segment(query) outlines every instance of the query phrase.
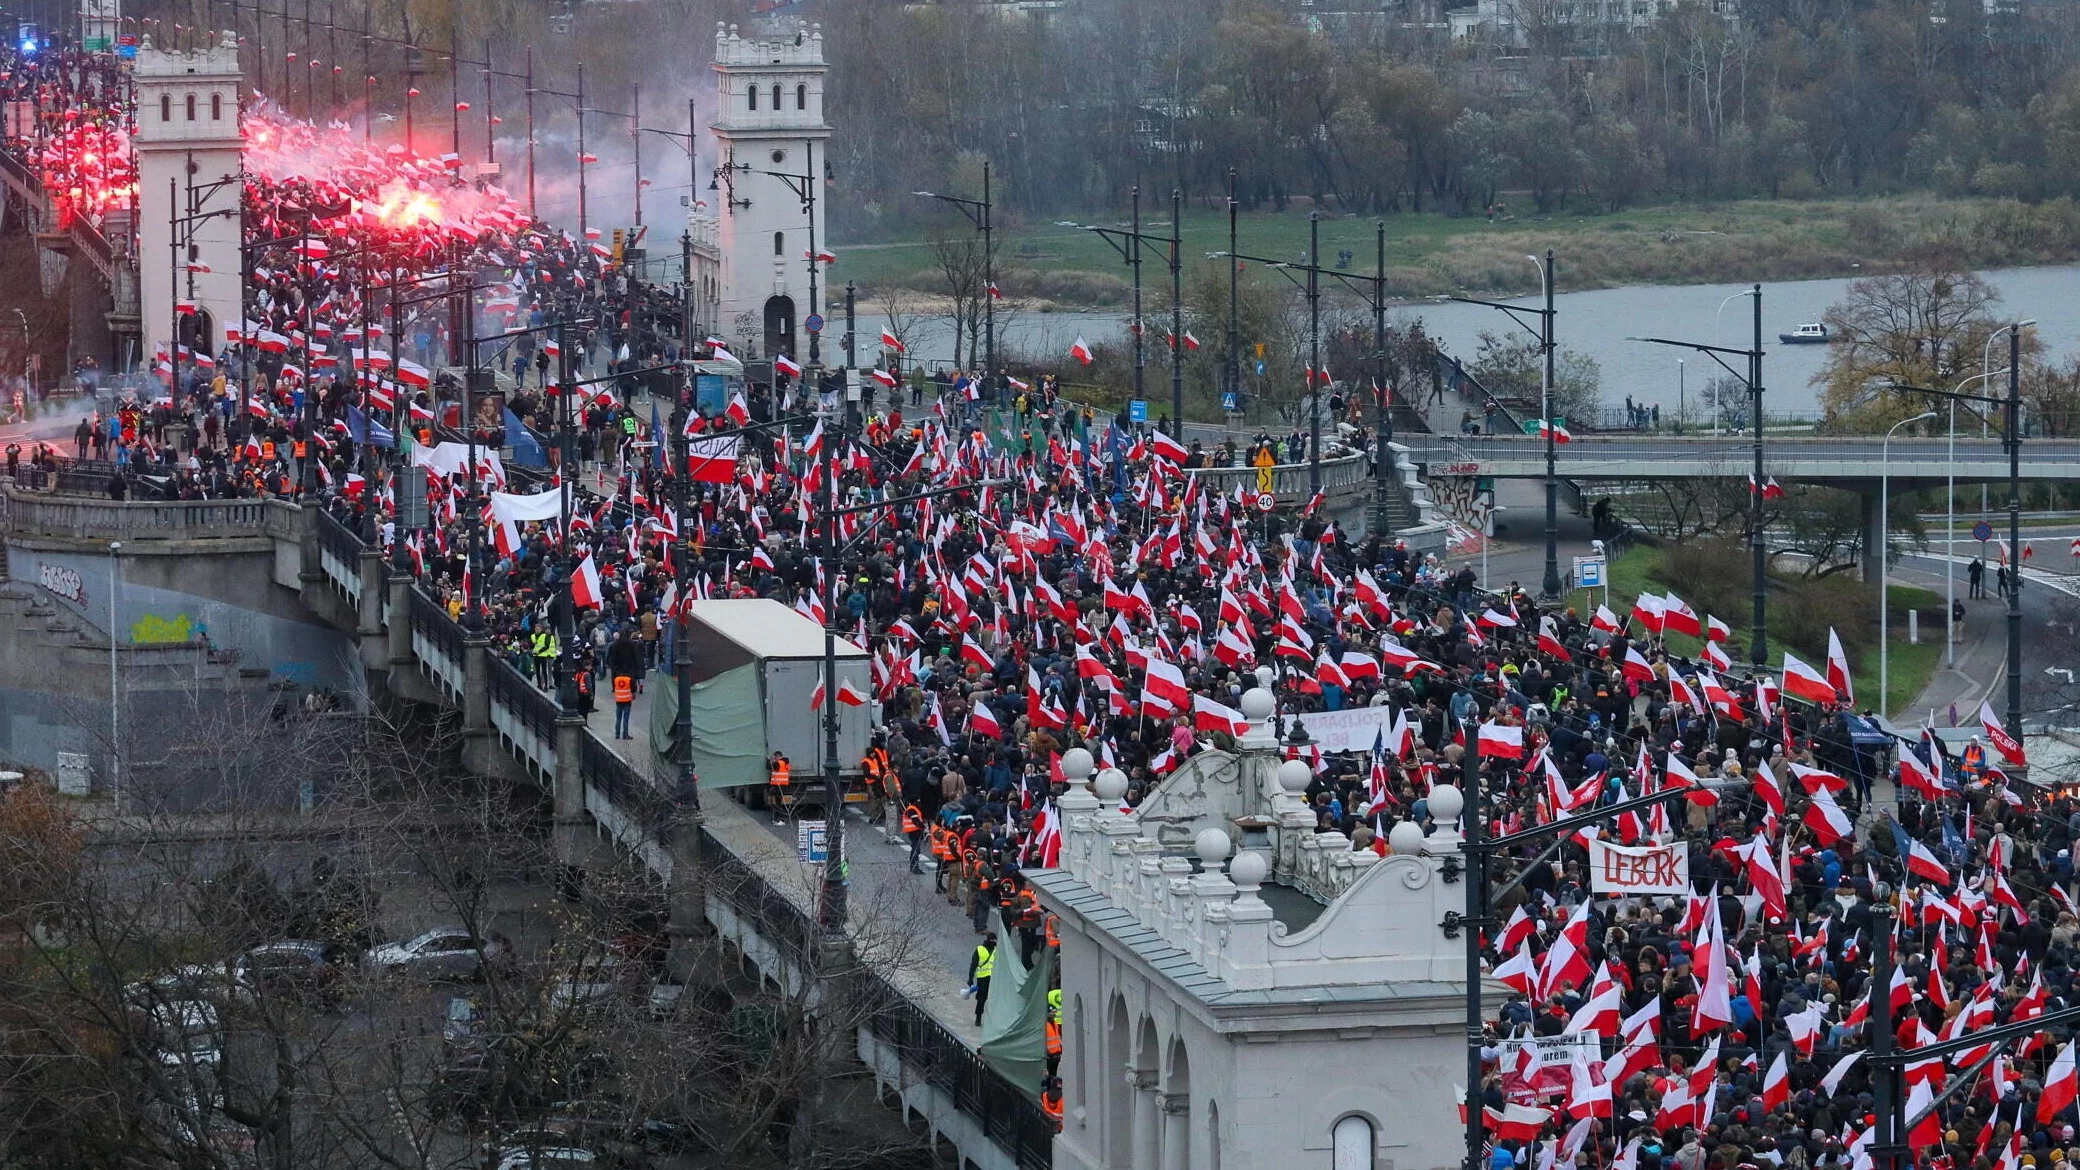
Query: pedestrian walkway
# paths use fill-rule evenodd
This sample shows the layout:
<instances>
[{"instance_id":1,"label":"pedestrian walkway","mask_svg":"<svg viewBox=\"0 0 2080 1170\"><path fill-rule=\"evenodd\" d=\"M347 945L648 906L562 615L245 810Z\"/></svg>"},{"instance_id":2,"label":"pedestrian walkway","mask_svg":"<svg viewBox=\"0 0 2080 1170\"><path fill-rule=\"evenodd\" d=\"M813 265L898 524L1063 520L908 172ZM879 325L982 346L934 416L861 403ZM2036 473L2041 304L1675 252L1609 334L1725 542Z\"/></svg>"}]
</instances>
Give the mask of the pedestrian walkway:
<instances>
[{"instance_id":1,"label":"pedestrian walkway","mask_svg":"<svg viewBox=\"0 0 2080 1170\"><path fill-rule=\"evenodd\" d=\"M934 891L931 858L922 859L923 875L908 873L909 848L900 835L869 823L854 809L845 820L849 924L857 951L891 985L971 1046L981 1043L972 1001L963 997L968 961L978 941L965 914ZM813 919L822 881L821 866L801 862L796 850L796 829L792 823L775 823L769 812L747 808L733 795L744 790L715 790L702 793L703 822L709 833ZM631 723L636 739L613 739L614 704L603 700L587 721L593 736L642 775L658 774L648 735L651 691L645 687L632 704Z\"/></svg>"}]
</instances>

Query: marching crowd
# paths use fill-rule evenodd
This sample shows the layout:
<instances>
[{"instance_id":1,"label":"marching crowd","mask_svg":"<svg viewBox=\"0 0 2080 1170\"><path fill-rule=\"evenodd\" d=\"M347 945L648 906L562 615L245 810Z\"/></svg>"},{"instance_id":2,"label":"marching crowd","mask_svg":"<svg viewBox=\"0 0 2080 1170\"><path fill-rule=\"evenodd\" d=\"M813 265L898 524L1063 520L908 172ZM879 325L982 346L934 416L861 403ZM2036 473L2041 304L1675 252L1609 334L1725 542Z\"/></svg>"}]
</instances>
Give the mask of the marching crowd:
<instances>
[{"instance_id":1,"label":"marching crowd","mask_svg":"<svg viewBox=\"0 0 2080 1170\"><path fill-rule=\"evenodd\" d=\"M1290 713L1385 705L1399 714L1374 751L1310 758L1318 829L1378 850L1397 821L1429 822L1433 786L1460 785L1490 833L1579 817L1604 841L1688 843L1690 891L1656 898L1593 898L1587 830L1512 854L1485 939L1493 975L1512 990L1490 1015L1486 1073L1472 1095L1492 1124L1494 1170L1568 1163L1640 1170L1871 1165L1879 1067L1863 1056L1882 1017L1905 1049L2036 1016L2071 1003L2080 923L2071 895L2080 803L2008 780L2020 751L1997 725L1953 758L1932 735L1877 751L1858 739L1846 669L1736 677L1714 622L1669 596L1620 615L1542 606L1522 591L1478 592L1473 575L1308 512L1264 518L1186 469L1251 457L1187 449L1161 428L1052 424L1053 394L1019 394L1017 439L979 426L954 388L865 407L850 428L799 416L815 395L785 383L687 413L694 437L737 436L723 468L678 466L605 381L575 404L610 475L549 520L508 521L481 494L519 489L495 463L428 465L430 521L397 526L399 488L374 454L413 432L423 455L464 420L435 418L437 363L458 346L437 299L413 306L412 274L434 268L468 277L480 336L512 333L503 352L524 416L554 411L550 364L605 348L608 375L644 373L689 355L665 303L620 282L598 247L525 217L501 191L462 183L440 164L260 111L246 199L258 248L251 306L224 351L163 354L166 394L81 429L77 449L166 470L178 495L299 495L311 459L324 507L400 552L457 617L480 622L536 681L581 708L662 664L679 604L694 597L771 597L836 626L869 650L881 719L864 780L976 927L1000 910L1021 941L1018 957L977 950L978 1018L994 962L1027 961L1052 933L1024 886L1036 817L1060 791L1059 753L1078 744L1129 775L1131 803L1195 753L1232 744L1242 691L1268 681ZM1974 1046L1905 1065L1903 1141L1920 1166L2001 1170L2080 1163L2072 1044L2045 1032L1995 1054ZM1671 791L1655 808L1592 821L1599 806ZM543 323L584 315L598 336L560 340ZM831 564L818 558L826 520L849 551ZM164 439L175 422L190 428L184 457ZM651 386L691 397L677 371ZM318 395L316 431L305 426L305 394ZM1881 950L1898 976L1873 985ZM529 482L561 491L564 467Z\"/></svg>"}]
</instances>

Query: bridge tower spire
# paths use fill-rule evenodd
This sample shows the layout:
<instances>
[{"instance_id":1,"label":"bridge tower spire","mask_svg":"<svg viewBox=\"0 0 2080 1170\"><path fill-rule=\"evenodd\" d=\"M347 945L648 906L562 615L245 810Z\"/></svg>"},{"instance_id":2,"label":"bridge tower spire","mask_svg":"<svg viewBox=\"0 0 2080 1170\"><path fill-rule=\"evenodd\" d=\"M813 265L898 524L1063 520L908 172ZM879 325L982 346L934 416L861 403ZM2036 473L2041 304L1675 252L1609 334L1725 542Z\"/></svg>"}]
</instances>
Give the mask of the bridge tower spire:
<instances>
[{"instance_id":1,"label":"bridge tower spire","mask_svg":"<svg viewBox=\"0 0 2080 1170\"><path fill-rule=\"evenodd\" d=\"M145 37L135 61L136 130L141 332L148 353L159 345L190 345L213 354L223 343L225 327L240 325L240 203L241 197L240 67L235 35L228 31L199 50L161 49Z\"/></svg>"}]
</instances>

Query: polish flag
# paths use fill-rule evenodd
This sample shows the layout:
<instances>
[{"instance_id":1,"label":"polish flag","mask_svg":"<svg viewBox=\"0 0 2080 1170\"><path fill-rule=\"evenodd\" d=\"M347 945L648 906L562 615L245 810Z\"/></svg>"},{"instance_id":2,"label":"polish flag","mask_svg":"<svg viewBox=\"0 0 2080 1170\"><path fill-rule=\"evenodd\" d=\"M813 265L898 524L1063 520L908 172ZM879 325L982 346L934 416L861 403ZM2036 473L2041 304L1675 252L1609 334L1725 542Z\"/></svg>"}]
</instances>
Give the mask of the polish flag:
<instances>
[{"instance_id":1,"label":"polish flag","mask_svg":"<svg viewBox=\"0 0 2080 1170\"><path fill-rule=\"evenodd\" d=\"M1673 592L1669 592L1662 599L1665 628L1695 637L1702 637L1703 629L1697 614Z\"/></svg>"},{"instance_id":2,"label":"polish flag","mask_svg":"<svg viewBox=\"0 0 2080 1170\"><path fill-rule=\"evenodd\" d=\"M1697 1000L1694 1006L1691 1032L1695 1037L1733 1023L1724 939L1717 909L1718 904L1717 891L1715 887L1706 912L1704 936L1701 946L1705 955Z\"/></svg>"},{"instance_id":3,"label":"polish flag","mask_svg":"<svg viewBox=\"0 0 2080 1170\"><path fill-rule=\"evenodd\" d=\"M1949 872L1926 845L1916 839L1908 837L1909 852L1906 860L1909 873L1946 886L1952 879Z\"/></svg>"},{"instance_id":4,"label":"polish flag","mask_svg":"<svg viewBox=\"0 0 2080 1170\"><path fill-rule=\"evenodd\" d=\"M1817 842L1824 848L1854 836L1853 822L1826 788L1813 792L1809 811L1814 815L1805 817L1803 823L1813 832Z\"/></svg>"},{"instance_id":5,"label":"polish flag","mask_svg":"<svg viewBox=\"0 0 2080 1170\"><path fill-rule=\"evenodd\" d=\"M749 424L751 417L745 397L742 391L737 391L732 396L725 410L726 416L737 426L745 426Z\"/></svg>"},{"instance_id":6,"label":"polish flag","mask_svg":"<svg viewBox=\"0 0 2080 1170\"><path fill-rule=\"evenodd\" d=\"M587 607L603 610L603 597L599 573L592 555L588 553L572 575L571 584L573 604L581 609Z\"/></svg>"},{"instance_id":7,"label":"polish flag","mask_svg":"<svg viewBox=\"0 0 2080 1170\"><path fill-rule=\"evenodd\" d=\"M1512 957L1496 966L1492 973L1497 980L1529 997L1534 996L1537 971L1537 966L1527 941L1519 945Z\"/></svg>"},{"instance_id":8,"label":"polish flag","mask_svg":"<svg viewBox=\"0 0 2080 1170\"><path fill-rule=\"evenodd\" d=\"M1479 729L1477 743L1478 755L1521 760L1524 756L1524 729L1520 726L1509 726L1493 723L1483 723Z\"/></svg>"},{"instance_id":9,"label":"polish flag","mask_svg":"<svg viewBox=\"0 0 2080 1170\"><path fill-rule=\"evenodd\" d=\"M776 372L791 377L800 377L803 368L789 356L785 354L776 354L773 359L773 367Z\"/></svg>"},{"instance_id":10,"label":"polish flag","mask_svg":"<svg viewBox=\"0 0 2080 1170\"><path fill-rule=\"evenodd\" d=\"M1794 656L1787 649L1783 656L1783 687L1786 694L1817 704L1836 702L1838 696L1834 688L1811 667Z\"/></svg>"},{"instance_id":11,"label":"polish flag","mask_svg":"<svg viewBox=\"0 0 2080 1170\"><path fill-rule=\"evenodd\" d=\"M1086 366L1090 365L1094 359L1092 351L1084 339L1079 336L1072 345L1070 352L1071 356Z\"/></svg>"},{"instance_id":12,"label":"polish flag","mask_svg":"<svg viewBox=\"0 0 2080 1170\"><path fill-rule=\"evenodd\" d=\"M898 353L906 352L905 347L899 339L885 327L880 333L880 345L883 350Z\"/></svg>"},{"instance_id":13,"label":"polish flag","mask_svg":"<svg viewBox=\"0 0 2080 1170\"><path fill-rule=\"evenodd\" d=\"M1591 623L1592 629L1611 634L1617 633L1621 627L1619 620L1606 606L1599 605Z\"/></svg>"},{"instance_id":14,"label":"polish flag","mask_svg":"<svg viewBox=\"0 0 2080 1170\"><path fill-rule=\"evenodd\" d=\"M1628 645L1624 659L1621 665L1621 673L1623 678L1650 684L1656 677L1653 667L1639 652L1635 646Z\"/></svg>"},{"instance_id":15,"label":"polish flag","mask_svg":"<svg viewBox=\"0 0 2080 1170\"><path fill-rule=\"evenodd\" d=\"M1183 711L1192 708L1191 693L1185 683L1184 676L1179 668L1160 659L1150 658L1146 666L1142 702L1147 703L1151 698L1174 711Z\"/></svg>"},{"instance_id":16,"label":"polish flag","mask_svg":"<svg viewBox=\"0 0 2080 1170\"><path fill-rule=\"evenodd\" d=\"M2025 766L2027 762L2023 745L2006 730L2002 722L1995 713L1989 702L1982 702L1980 718L1988 738L2007 762L2019 766Z\"/></svg>"},{"instance_id":17,"label":"polish flag","mask_svg":"<svg viewBox=\"0 0 2080 1170\"><path fill-rule=\"evenodd\" d=\"M1341 656L1339 664L1344 675L1353 680L1360 679L1379 679L1383 677L1378 660L1369 655L1352 651L1347 651Z\"/></svg>"},{"instance_id":18,"label":"polish flag","mask_svg":"<svg viewBox=\"0 0 2080 1170\"><path fill-rule=\"evenodd\" d=\"M875 368L871 372L875 381L885 387L892 388L899 383L893 371L883 368Z\"/></svg>"},{"instance_id":19,"label":"polish flag","mask_svg":"<svg viewBox=\"0 0 2080 1170\"><path fill-rule=\"evenodd\" d=\"M2046 1074L2037 1112L2038 1124L2047 1125L2054 1121L2064 1110L2073 1105L2080 1089L2080 1070L2076 1070L2075 1045L2079 1040L2069 1042L2059 1054Z\"/></svg>"},{"instance_id":20,"label":"polish flag","mask_svg":"<svg viewBox=\"0 0 2080 1170\"><path fill-rule=\"evenodd\" d=\"M1780 1049L1764 1079L1762 1097L1764 1111L1768 1112L1788 1104L1790 1088L1788 1077L1788 1051Z\"/></svg>"},{"instance_id":21,"label":"polish flag","mask_svg":"<svg viewBox=\"0 0 2080 1170\"><path fill-rule=\"evenodd\" d=\"M998 720L984 703L978 701L972 706L969 725L969 733L983 735L993 739L1002 740L1002 728Z\"/></svg>"},{"instance_id":22,"label":"polish flag","mask_svg":"<svg viewBox=\"0 0 2080 1170\"><path fill-rule=\"evenodd\" d=\"M1708 642L1719 643L1727 641L1730 637L1730 628L1723 622L1715 617L1708 616L1706 622L1706 632L1705 636Z\"/></svg>"},{"instance_id":23,"label":"polish flag","mask_svg":"<svg viewBox=\"0 0 2080 1170\"><path fill-rule=\"evenodd\" d=\"M1830 626L1827 656L1827 682L1841 697L1843 702L1854 703L1852 682L1847 658L1836 631Z\"/></svg>"},{"instance_id":24,"label":"polish flag","mask_svg":"<svg viewBox=\"0 0 2080 1170\"><path fill-rule=\"evenodd\" d=\"M1579 905L1544 957L1540 988L1541 997L1564 988L1579 985L1592 973L1587 956L1588 902Z\"/></svg>"},{"instance_id":25,"label":"polish flag","mask_svg":"<svg viewBox=\"0 0 2080 1170\"><path fill-rule=\"evenodd\" d=\"M1731 659L1721 648L1720 642L1715 641L1707 641L1701 649L1701 657L1713 670L1726 671L1731 669Z\"/></svg>"},{"instance_id":26,"label":"polish flag","mask_svg":"<svg viewBox=\"0 0 2080 1170\"><path fill-rule=\"evenodd\" d=\"M1230 708L1202 695L1191 696L1195 731L1224 731L1236 737L1247 733L1249 726L1248 721L1239 710Z\"/></svg>"},{"instance_id":27,"label":"polish flag","mask_svg":"<svg viewBox=\"0 0 2080 1170\"><path fill-rule=\"evenodd\" d=\"M1159 430L1152 432L1151 445L1154 453L1174 464L1181 465L1188 459L1188 452L1185 447Z\"/></svg>"},{"instance_id":28,"label":"polish flag","mask_svg":"<svg viewBox=\"0 0 2080 1170\"><path fill-rule=\"evenodd\" d=\"M1658 635L1663 632L1665 619L1663 599L1653 594L1642 594L1637 597L1630 617L1637 621L1649 632Z\"/></svg>"}]
</instances>

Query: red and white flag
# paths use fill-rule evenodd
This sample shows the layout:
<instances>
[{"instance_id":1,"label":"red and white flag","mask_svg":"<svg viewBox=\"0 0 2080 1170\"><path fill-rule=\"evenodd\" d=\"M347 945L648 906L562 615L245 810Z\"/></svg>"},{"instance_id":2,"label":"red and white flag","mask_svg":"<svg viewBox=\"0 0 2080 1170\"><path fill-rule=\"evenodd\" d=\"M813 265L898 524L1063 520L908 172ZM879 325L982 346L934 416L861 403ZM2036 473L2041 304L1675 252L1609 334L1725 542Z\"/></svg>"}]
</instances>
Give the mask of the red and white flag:
<instances>
[{"instance_id":1,"label":"red and white flag","mask_svg":"<svg viewBox=\"0 0 2080 1170\"><path fill-rule=\"evenodd\" d=\"M1847 657L1835 629L1830 626L1827 659L1827 682L1838 694L1844 702L1854 703L1852 680Z\"/></svg>"},{"instance_id":2,"label":"red and white flag","mask_svg":"<svg viewBox=\"0 0 2080 1170\"><path fill-rule=\"evenodd\" d=\"M1988 738L2007 762L2017 766L2027 765L2027 761L2024 747L2005 727L1988 702L1982 702L1980 718Z\"/></svg>"},{"instance_id":3,"label":"red and white flag","mask_svg":"<svg viewBox=\"0 0 2080 1170\"><path fill-rule=\"evenodd\" d=\"M1086 366L1090 365L1094 359L1092 351L1084 339L1080 335L1071 346L1070 355Z\"/></svg>"},{"instance_id":4,"label":"red and white flag","mask_svg":"<svg viewBox=\"0 0 2080 1170\"><path fill-rule=\"evenodd\" d=\"M1202 695L1193 694L1192 698L1193 724L1196 731L1223 731L1235 736L1241 736L1247 732L1250 724L1240 711L1226 706Z\"/></svg>"},{"instance_id":5,"label":"red and white flag","mask_svg":"<svg viewBox=\"0 0 2080 1170\"><path fill-rule=\"evenodd\" d=\"M882 350L898 353L905 353L905 348L901 341L885 327L881 332L880 343Z\"/></svg>"},{"instance_id":6,"label":"red and white flag","mask_svg":"<svg viewBox=\"0 0 2080 1170\"><path fill-rule=\"evenodd\" d=\"M573 605L581 608L603 609L603 597L599 573L592 555L588 554L573 573L571 584Z\"/></svg>"},{"instance_id":7,"label":"red and white flag","mask_svg":"<svg viewBox=\"0 0 2080 1170\"><path fill-rule=\"evenodd\" d=\"M1477 741L1478 755L1521 760L1524 756L1524 729L1520 726L1509 726L1490 722L1480 725Z\"/></svg>"},{"instance_id":8,"label":"red and white flag","mask_svg":"<svg viewBox=\"0 0 2080 1170\"><path fill-rule=\"evenodd\" d=\"M1836 690L1813 668L1797 658L1787 650L1783 656L1783 689L1785 694L1816 704L1834 703L1838 697Z\"/></svg>"}]
</instances>

